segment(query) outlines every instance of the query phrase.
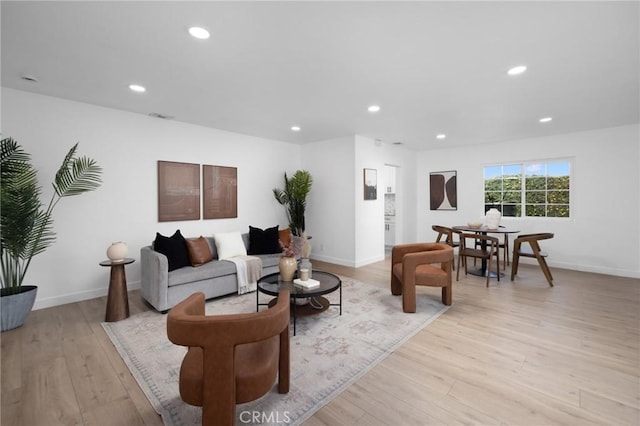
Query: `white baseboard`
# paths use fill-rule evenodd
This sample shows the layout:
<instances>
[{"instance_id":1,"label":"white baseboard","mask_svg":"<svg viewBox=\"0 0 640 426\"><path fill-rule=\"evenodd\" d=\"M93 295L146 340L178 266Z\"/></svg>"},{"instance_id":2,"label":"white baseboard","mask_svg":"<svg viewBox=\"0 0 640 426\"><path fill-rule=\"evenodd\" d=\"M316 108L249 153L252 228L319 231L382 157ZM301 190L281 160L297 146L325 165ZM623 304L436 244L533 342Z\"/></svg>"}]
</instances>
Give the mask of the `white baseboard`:
<instances>
[{"instance_id":1,"label":"white baseboard","mask_svg":"<svg viewBox=\"0 0 640 426\"><path fill-rule=\"evenodd\" d=\"M356 267L354 262L345 260L340 258L336 258L328 256L318 255L314 253L311 260L313 263L313 260L317 260L329 263L345 266L352 267Z\"/></svg>"},{"instance_id":2,"label":"white baseboard","mask_svg":"<svg viewBox=\"0 0 640 426\"><path fill-rule=\"evenodd\" d=\"M77 302L91 299L106 296L108 292L108 287L104 288L90 290L57 296L44 298L36 298L33 309L35 310ZM140 281L127 283L127 287L128 291L140 289Z\"/></svg>"},{"instance_id":3,"label":"white baseboard","mask_svg":"<svg viewBox=\"0 0 640 426\"><path fill-rule=\"evenodd\" d=\"M356 268L364 266L381 261L385 259L384 253L383 255L373 257L368 259L356 261Z\"/></svg>"},{"instance_id":4,"label":"white baseboard","mask_svg":"<svg viewBox=\"0 0 640 426\"><path fill-rule=\"evenodd\" d=\"M640 278L640 272L636 271L623 270L619 269L611 268L595 265L589 265L571 264L560 262L552 262L548 260L550 268L556 267L558 268L593 273L622 277L635 278ZM534 259L532 263L537 265L537 263Z\"/></svg>"},{"instance_id":5,"label":"white baseboard","mask_svg":"<svg viewBox=\"0 0 640 426\"><path fill-rule=\"evenodd\" d=\"M380 261L384 260L385 257L384 254L367 259L363 260L360 260L356 262L327 256L319 255L314 254L312 260L317 260L329 263L345 266L357 268L371 264Z\"/></svg>"},{"instance_id":6,"label":"white baseboard","mask_svg":"<svg viewBox=\"0 0 640 426\"><path fill-rule=\"evenodd\" d=\"M52 297L36 299L33 310L41 309L106 296L108 288L104 288L96 289L69 294ZM548 261L550 267L607 275L640 279L640 272L616 269L599 266L570 264L561 262L554 262ZM314 255L312 259L339 265L358 268L373 263L384 260L384 256L371 258L361 261L355 262L333 257L318 255ZM135 290L140 289L140 281L127 283L128 290ZM520 261L527 264L537 265L536 261L531 259L521 258Z\"/></svg>"},{"instance_id":7,"label":"white baseboard","mask_svg":"<svg viewBox=\"0 0 640 426\"><path fill-rule=\"evenodd\" d=\"M596 265L585 265L552 261L547 258L547 262L553 273L553 268L557 268L577 271L601 274L621 277L636 278L640 278L640 272L636 271L631 271L605 267ZM519 262L523 264L534 265L539 265L535 259L521 257Z\"/></svg>"}]
</instances>

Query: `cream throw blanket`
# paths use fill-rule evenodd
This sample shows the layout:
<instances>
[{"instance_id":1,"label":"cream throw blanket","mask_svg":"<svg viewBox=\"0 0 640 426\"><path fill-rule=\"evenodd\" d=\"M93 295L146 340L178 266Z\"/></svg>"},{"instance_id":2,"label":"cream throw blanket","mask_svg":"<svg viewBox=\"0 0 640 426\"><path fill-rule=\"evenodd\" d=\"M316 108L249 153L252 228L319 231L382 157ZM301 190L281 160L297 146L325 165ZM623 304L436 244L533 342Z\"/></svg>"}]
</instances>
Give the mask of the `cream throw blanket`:
<instances>
[{"instance_id":1,"label":"cream throw blanket","mask_svg":"<svg viewBox=\"0 0 640 426\"><path fill-rule=\"evenodd\" d=\"M257 280L261 277L262 271L262 263L260 258L253 256L233 256L235 257L224 259L234 263L236 266L238 286L238 294L242 294L254 291L257 289Z\"/></svg>"}]
</instances>

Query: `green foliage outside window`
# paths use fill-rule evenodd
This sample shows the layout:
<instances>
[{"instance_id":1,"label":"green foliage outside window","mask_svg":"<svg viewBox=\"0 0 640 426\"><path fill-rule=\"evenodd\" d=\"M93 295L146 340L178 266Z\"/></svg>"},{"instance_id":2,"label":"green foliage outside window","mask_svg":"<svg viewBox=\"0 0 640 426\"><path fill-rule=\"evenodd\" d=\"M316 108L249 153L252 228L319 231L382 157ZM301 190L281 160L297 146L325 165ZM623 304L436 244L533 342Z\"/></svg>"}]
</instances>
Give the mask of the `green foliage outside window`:
<instances>
[{"instance_id":1,"label":"green foliage outside window","mask_svg":"<svg viewBox=\"0 0 640 426\"><path fill-rule=\"evenodd\" d=\"M496 207L502 210L503 216L519 217L523 216L536 217L570 217L570 164L567 160L562 162L489 166L484 168L484 195L485 211L492 207Z\"/></svg>"}]
</instances>

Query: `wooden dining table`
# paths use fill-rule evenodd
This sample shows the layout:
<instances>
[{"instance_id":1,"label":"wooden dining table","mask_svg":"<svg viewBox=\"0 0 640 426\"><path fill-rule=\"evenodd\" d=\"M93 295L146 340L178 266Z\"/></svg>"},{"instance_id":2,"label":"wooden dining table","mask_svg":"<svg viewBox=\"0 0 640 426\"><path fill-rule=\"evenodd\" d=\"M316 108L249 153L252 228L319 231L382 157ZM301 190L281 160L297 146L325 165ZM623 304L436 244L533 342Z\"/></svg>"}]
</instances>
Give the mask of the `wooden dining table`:
<instances>
[{"instance_id":1,"label":"wooden dining table","mask_svg":"<svg viewBox=\"0 0 640 426\"><path fill-rule=\"evenodd\" d=\"M471 227L467 225L462 225L458 226L454 226L451 228L455 231L470 233L479 233L484 235L491 234L506 234L519 233L520 231L501 226L497 228L489 228L485 226L477 227ZM492 278L498 277L495 271L488 271L486 259L481 259L481 268L477 269L468 269L468 273L479 276L485 276L488 272ZM486 250L487 246L486 241L482 240L481 245L482 249ZM505 273L500 273L501 278ZM498 258L497 262L499 262Z\"/></svg>"}]
</instances>

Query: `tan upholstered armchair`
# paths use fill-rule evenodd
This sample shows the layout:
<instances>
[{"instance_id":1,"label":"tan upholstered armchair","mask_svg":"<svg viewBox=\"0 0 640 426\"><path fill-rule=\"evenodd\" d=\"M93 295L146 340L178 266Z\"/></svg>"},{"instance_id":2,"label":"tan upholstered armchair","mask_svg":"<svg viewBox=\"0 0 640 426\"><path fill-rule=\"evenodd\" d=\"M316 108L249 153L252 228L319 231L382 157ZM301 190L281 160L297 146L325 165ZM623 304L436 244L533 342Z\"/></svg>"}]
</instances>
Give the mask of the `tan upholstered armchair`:
<instances>
[{"instance_id":1,"label":"tan upholstered armchair","mask_svg":"<svg viewBox=\"0 0 640 426\"><path fill-rule=\"evenodd\" d=\"M410 244L397 245L392 248L391 291L393 295L403 295L403 311L407 313L416 312L416 285L442 287L442 300L445 305L452 305L452 276L453 248L446 243L414 243Z\"/></svg>"},{"instance_id":2,"label":"tan upholstered armchair","mask_svg":"<svg viewBox=\"0 0 640 426\"><path fill-rule=\"evenodd\" d=\"M290 376L289 331L290 315L289 311L290 295L288 291L281 291L275 307L255 313L209 316L205 316L205 299L203 293L195 293L177 305L169 312L167 320L167 332L169 340L176 344L189 347L180 369L179 389L181 398L188 404L202 407L202 424L206 426L235 424L235 404L252 401L262 396L272 388L279 372L278 393L288 393Z\"/></svg>"}]
</instances>

